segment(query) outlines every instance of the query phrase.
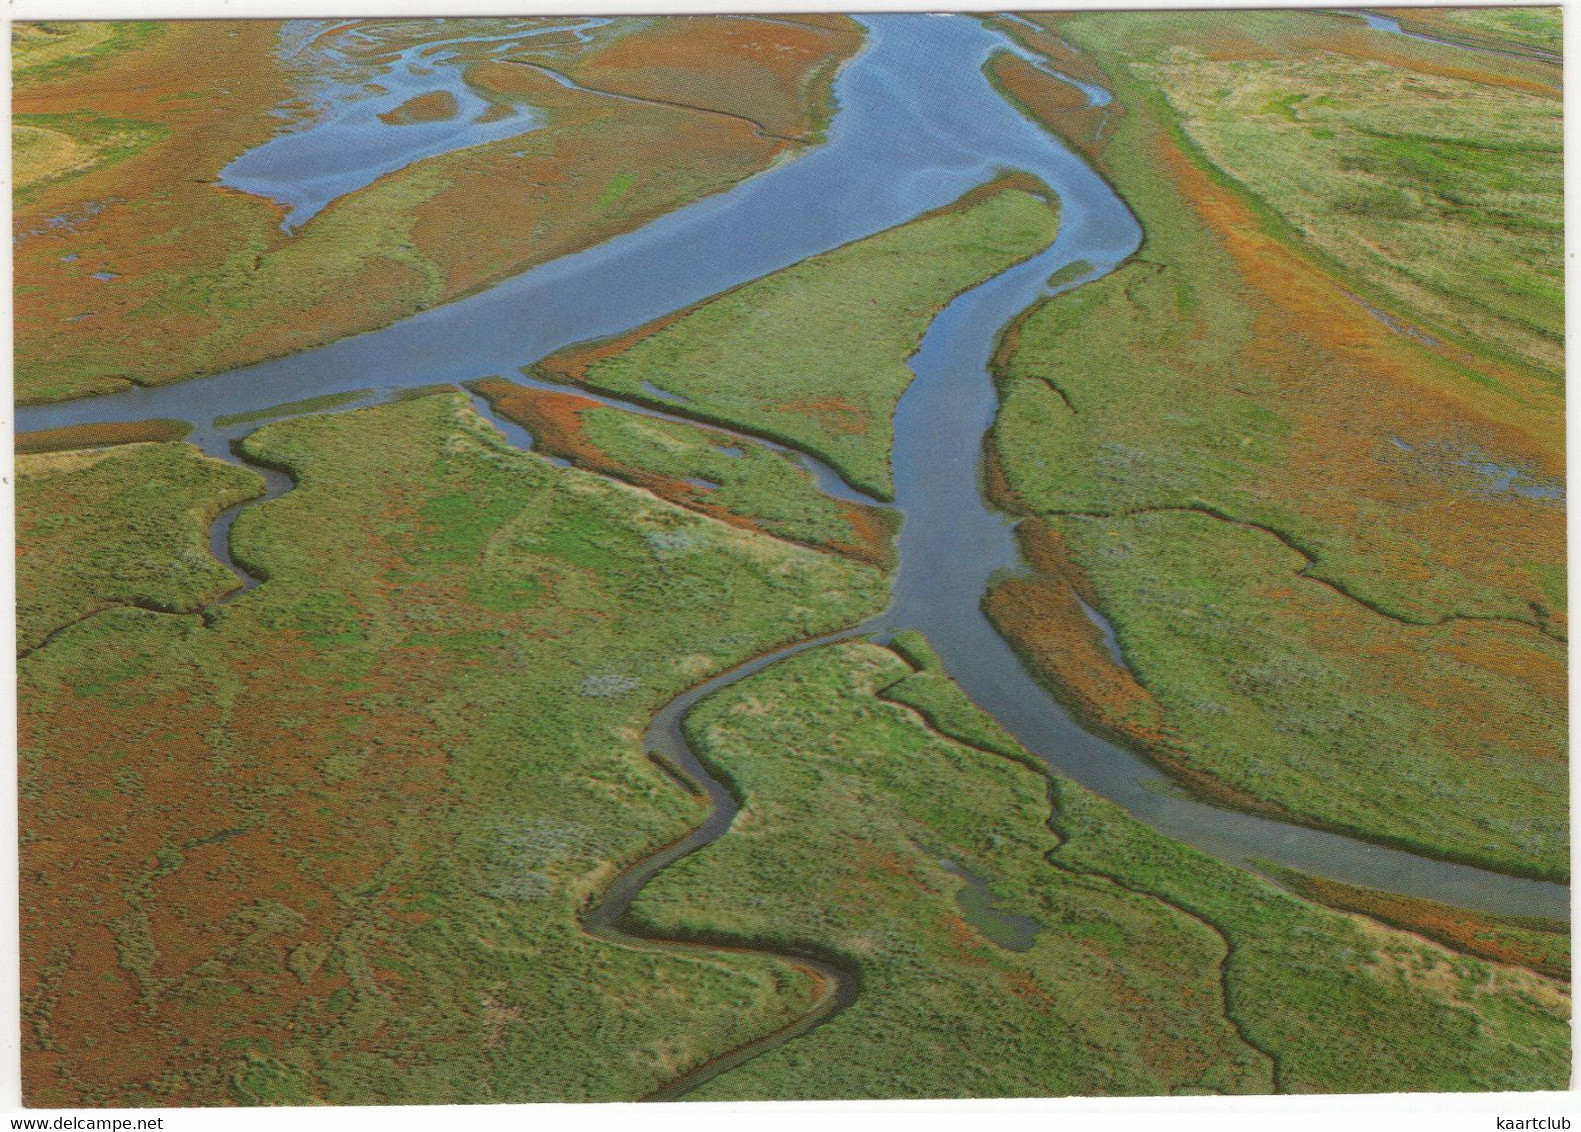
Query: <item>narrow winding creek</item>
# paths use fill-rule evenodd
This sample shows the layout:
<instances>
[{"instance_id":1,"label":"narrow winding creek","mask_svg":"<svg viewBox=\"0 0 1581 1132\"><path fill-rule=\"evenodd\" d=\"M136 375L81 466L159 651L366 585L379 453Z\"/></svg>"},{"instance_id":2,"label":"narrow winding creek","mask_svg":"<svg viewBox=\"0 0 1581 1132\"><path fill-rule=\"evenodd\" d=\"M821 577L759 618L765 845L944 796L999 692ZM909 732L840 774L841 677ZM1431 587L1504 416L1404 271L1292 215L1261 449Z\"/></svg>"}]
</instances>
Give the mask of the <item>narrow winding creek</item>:
<instances>
[{"instance_id":1,"label":"narrow winding creek","mask_svg":"<svg viewBox=\"0 0 1581 1132\"><path fill-rule=\"evenodd\" d=\"M863 16L870 42L835 83L839 107L824 146L619 238L521 274L473 297L316 350L204 379L19 412L18 431L171 416L195 421L194 442L213 455L232 460L231 442L258 424L215 427L214 418L328 393L378 388L341 408L374 402L401 388L510 373L566 345L625 330L740 283L936 208L1008 168L1030 172L1050 185L1061 201L1061 234L1049 250L958 297L935 319L911 364L916 377L895 414L895 506L904 514L892 605L870 622L758 658L686 692L657 713L647 743L685 771L712 802L709 816L695 832L629 868L584 919L589 930L608 939L654 946L621 930L622 916L644 886L668 864L725 834L739 804L692 752L681 731L681 719L700 698L793 653L836 639L920 629L968 695L1059 774L1084 783L1163 832L1231 862L1271 861L1337 879L1491 911L1568 916L1568 888L1443 862L1329 833L1218 808L1189 796L1141 757L1084 731L1028 674L982 613L979 602L995 573L1020 568L1011 523L987 505L980 489L981 442L998 403L987 365L1000 328L1049 291L1050 274L1083 260L1092 267L1064 290L1107 273L1138 249L1143 233L1129 209L1091 168L1000 99L981 73L983 61L1009 43L969 17ZM830 1018L857 996L854 979L818 955L797 957L825 980L818 1008L795 1024L703 1067L661 1093L671 1097ZM227 553L234 508L214 524L213 551L252 586ZM804 457L826 492L862 499L820 462ZM530 447L528 435L479 406L512 441ZM271 472L266 500L290 489L289 478ZM659 411L603 397L607 403L656 416Z\"/></svg>"}]
</instances>

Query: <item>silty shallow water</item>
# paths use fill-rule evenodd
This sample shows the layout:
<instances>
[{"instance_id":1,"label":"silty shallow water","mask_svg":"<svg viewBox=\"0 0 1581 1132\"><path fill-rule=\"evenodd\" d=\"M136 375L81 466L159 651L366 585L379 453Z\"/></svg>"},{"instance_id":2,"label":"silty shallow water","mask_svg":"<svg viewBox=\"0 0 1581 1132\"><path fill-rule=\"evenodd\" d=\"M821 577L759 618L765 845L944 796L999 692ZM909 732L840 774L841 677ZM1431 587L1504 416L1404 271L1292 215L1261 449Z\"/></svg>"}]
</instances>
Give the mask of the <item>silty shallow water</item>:
<instances>
[{"instance_id":1,"label":"silty shallow water","mask_svg":"<svg viewBox=\"0 0 1581 1132\"><path fill-rule=\"evenodd\" d=\"M394 52L379 54L376 33L358 28L360 21L300 20L286 23L278 55L295 72L310 113L301 121L231 162L218 175L222 185L288 206L281 228L293 232L333 201L421 159L522 134L540 127L542 120L522 107L487 102L463 80L466 63L457 57L463 48L487 45L501 50L531 43L534 38L561 32L583 32L608 20L593 18L543 23L504 34L428 38ZM448 95L455 112L441 120L394 123L382 119L418 96ZM353 47L374 53L371 61L363 61Z\"/></svg>"}]
</instances>

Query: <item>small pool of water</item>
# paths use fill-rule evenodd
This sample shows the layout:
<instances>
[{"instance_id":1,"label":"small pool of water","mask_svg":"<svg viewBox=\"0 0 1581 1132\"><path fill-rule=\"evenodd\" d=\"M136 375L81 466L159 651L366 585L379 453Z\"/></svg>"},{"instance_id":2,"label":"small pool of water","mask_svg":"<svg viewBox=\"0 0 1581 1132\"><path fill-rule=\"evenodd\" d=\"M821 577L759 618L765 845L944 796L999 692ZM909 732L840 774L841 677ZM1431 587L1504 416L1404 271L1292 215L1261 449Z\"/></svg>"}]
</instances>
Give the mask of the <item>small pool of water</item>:
<instances>
[{"instance_id":1,"label":"small pool of water","mask_svg":"<svg viewBox=\"0 0 1581 1132\"><path fill-rule=\"evenodd\" d=\"M1364 309L1368 314L1394 332L1411 337L1428 346L1437 346L1437 340L1407 323L1376 307L1346 290L1345 294Z\"/></svg>"},{"instance_id":2,"label":"small pool of water","mask_svg":"<svg viewBox=\"0 0 1581 1132\"><path fill-rule=\"evenodd\" d=\"M1487 491L1495 494L1509 492L1524 498L1554 500L1565 500L1566 490L1564 483L1543 479L1514 465L1475 459L1468 457L1457 462L1484 481Z\"/></svg>"},{"instance_id":3,"label":"small pool of water","mask_svg":"<svg viewBox=\"0 0 1581 1132\"><path fill-rule=\"evenodd\" d=\"M1086 617L1100 630L1103 638L1105 649L1118 666L1129 670L1129 666L1124 656L1112 624L1101 612L1081 598L1079 594L1076 599Z\"/></svg>"},{"instance_id":4,"label":"small pool of water","mask_svg":"<svg viewBox=\"0 0 1581 1132\"><path fill-rule=\"evenodd\" d=\"M1412 445L1396 435L1389 439L1395 447L1416 457L1411 466L1447 482L1451 487L1465 488L1469 480L1472 489L1484 495L1513 494L1523 498L1564 502L1568 496L1564 481L1546 477L1528 467L1499 460L1480 450L1471 450L1443 444Z\"/></svg>"},{"instance_id":5,"label":"small pool of water","mask_svg":"<svg viewBox=\"0 0 1581 1132\"><path fill-rule=\"evenodd\" d=\"M956 902L967 922L985 937L1006 950L1024 953L1032 948L1042 927L1036 920L1006 911L999 907L1001 901L992 891L985 879L951 859L939 857L938 865L965 882L955 895Z\"/></svg>"}]
</instances>

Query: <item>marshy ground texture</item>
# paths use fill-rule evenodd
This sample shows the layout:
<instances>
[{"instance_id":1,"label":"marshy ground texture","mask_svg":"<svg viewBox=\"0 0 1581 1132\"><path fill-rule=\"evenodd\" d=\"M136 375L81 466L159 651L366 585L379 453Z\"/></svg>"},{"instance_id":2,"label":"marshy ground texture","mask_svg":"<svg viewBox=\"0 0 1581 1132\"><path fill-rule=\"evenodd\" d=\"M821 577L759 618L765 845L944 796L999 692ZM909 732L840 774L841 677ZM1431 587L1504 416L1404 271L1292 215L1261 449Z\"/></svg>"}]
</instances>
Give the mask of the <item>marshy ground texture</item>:
<instances>
[{"instance_id":1,"label":"marshy ground texture","mask_svg":"<svg viewBox=\"0 0 1581 1132\"><path fill-rule=\"evenodd\" d=\"M696 1099L1561 1089L1568 1081L1570 996L1566 924L1481 914L1277 869L1268 880L1175 842L1046 768L965 697L917 634L805 650L706 696L683 722L688 741L743 806L721 839L659 873L632 904L631 932L707 943L687 950L595 938L579 920L622 870L697 826L706 806L644 749L653 713L686 689L766 651L862 623L888 603L897 513L829 496L782 443L822 458L852 486L888 499L893 414L922 334L949 299L1049 246L1060 222L1046 186L1010 173L946 207L540 364L538 375L669 413L666 419L494 376L468 389L533 436L535 452L511 447L459 388L424 387L348 412L368 389L232 414L246 461L290 473L292 490L238 515L227 545L254 588L209 553L214 516L263 492L262 475L184 444L185 420L70 426L21 437L17 470L23 1078L32 1106L635 1100L804 1016L829 988L795 953L821 955L860 987L854 1003L814 1030L701 1084ZM1202 796L1513 873L1567 877L1564 525L1556 11L1401 10L1406 28L1496 51L1426 43L1318 12L1027 14L1044 29L987 18L1064 74L1114 91L1106 107L1025 59L1001 53L986 68L1005 96L1092 159L1143 222L1144 247L1111 275L1031 308L1006 331L993 365L1003 404L987 441L985 491L1016 518L1028 568L986 594L985 610L1030 666L1094 728L1141 748ZM44 402L188 378L330 341L444 302L722 189L821 140L834 73L863 43L845 16L630 18L529 38L541 20L468 21L464 82L497 112L532 107L539 129L418 161L343 196L288 235L282 205L217 185L219 170L308 109L317 54L281 55L279 21L27 24L15 36L17 398ZM457 29L420 21L346 21L323 32L347 74ZM454 96L406 100L384 126L412 130L455 117Z\"/></svg>"},{"instance_id":2,"label":"marshy ground texture","mask_svg":"<svg viewBox=\"0 0 1581 1132\"><path fill-rule=\"evenodd\" d=\"M884 601L876 570L698 516L639 490L510 449L455 391L372 409L271 424L247 439L248 452L298 478L290 494L241 515L232 536L237 557L269 581L211 614L154 612L121 590L20 664L27 1090L31 1104L397 1103L633 1097L791 1017L811 999L811 980L794 967L746 956L680 957L610 946L582 933L576 911L622 864L682 833L701 816L694 801L645 757L640 735L655 708L697 680L770 647L862 619ZM127 572L158 577L187 552L158 542L203 531L183 510L167 520L126 511L102 467L138 462L149 477L185 471L199 506L252 490L253 475L168 444L121 447L81 470L66 456L29 457L63 465L23 498L29 512L49 489L80 554L138 545ZM62 578L26 565L23 585L40 593L30 626L43 633L79 613L47 595ZM230 574L205 557L210 576L172 577L165 608L190 610ZM29 535L40 557L58 543Z\"/></svg>"},{"instance_id":3,"label":"marshy ground texture","mask_svg":"<svg viewBox=\"0 0 1581 1132\"><path fill-rule=\"evenodd\" d=\"M647 417L572 394L532 388L495 378L470 383L471 388L488 399L495 411L530 430L538 450L596 472L631 482L671 501L731 523L878 564L893 560L891 541L898 520L894 513L871 505L828 497L820 490L813 475L790 455L748 438L683 421Z\"/></svg>"},{"instance_id":4,"label":"marshy ground texture","mask_svg":"<svg viewBox=\"0 0 1581 1132\"><path fill-rule=\"evenodd\" d=\"M635 915L667 934L727 935L833 952L859 974L863 992L856 1005L825 1026L701 1088L698 1099L979 1096L1556 1087L1565 1079L1568 987L1537 975L1460 956L1409 935L1299 901L1260 879L1174 844L1073 783L1044 780L1037 763L968 702L914 637L895 652L864 643L829 646L780 663L706 700L686 721L699 749L745 802L735 832L662 874L633 907ZM988 908L966 905L962 878L947 862L979 876L996 899ZM1031 936L1002 932L1006 917L1032 922Z\"/></svg>"}]
</instances>

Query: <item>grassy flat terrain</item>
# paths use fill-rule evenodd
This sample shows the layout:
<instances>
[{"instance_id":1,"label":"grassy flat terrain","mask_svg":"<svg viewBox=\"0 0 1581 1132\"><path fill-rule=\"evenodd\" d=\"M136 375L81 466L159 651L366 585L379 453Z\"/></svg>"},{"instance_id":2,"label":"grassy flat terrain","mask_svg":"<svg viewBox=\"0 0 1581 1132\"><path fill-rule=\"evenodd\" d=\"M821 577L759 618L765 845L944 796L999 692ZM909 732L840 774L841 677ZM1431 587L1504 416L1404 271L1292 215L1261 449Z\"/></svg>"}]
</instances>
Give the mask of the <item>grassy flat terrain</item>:
<instances>
[{"instance_id":1,"label":"grassy flat terrain","mask_svg":"<svg viewBox=\"0 0 1581 1132\"><path fill-rule=\"evenodd\" d=\"M55 73L81 68L95 60L136 45L160 32L162 25L153 21L42 21L15 23L12 27L11 44L13 76L35 78L42 72Z\"/></svg>"},{"instance_id":2,"label":"grassy flat terrain","mask_svg":"<svg viewBox=\"0 0 1581 1132\"><path fill-rule=\"evenodd\" d=\"M1508 49L1534 48L1556 55L1563 51L1562 8L1556 5L1545 7L1430 8L1384 8L1378 10L1401 21L1402 26L1427 34L1465 40L1469 43Z\"/></svg>"},{"instance_id":3,"label":"grassy flat terrain","mask_svg":"<svg viewBox=\"0 0 1581 1132\"><path fill-rule=\"evenodd\" d=\"M210 618L114 608L81 622L20 662L26 1092L30 1104L392 1103L637 1098L690 1064L776 1028L810 1003L815 984L800 968L747 955L685 956L602 944L580 931L575 914L625 864L676 837L702 818L696 802L645 757L640 736L655 708L688 686L757 652L870 616L887 598L877 570L738 529L505 445L455 391L364 410L272 423L246 440L249 453L293 472L297 489L237 519L234 553L268 580ZM24 533L47 519L22 492ZM138 569L157 578L173 564L161 558ZM133 459L149 449L126 448L99 459Z\"/></svg>"},{"instance_id":4,"label":"grassy flat terrain","mask_svg":"<svg viewBox=\"0 0 1581 1132\"><path fill-rule=\"evenodd\" d=\"M36 648L51 632L111 606L133 606L173 612L191 612L239 585L235 576L210 556L207 541L209 523L224 508L262 493L262 480L257 474L204 456L194 448L180 443L135 443L102 451L74 451L16 457L18 648Z\"/></svg>"},{"instance_id":5,"label":"grassy flat terrain","mask_svg":"<svg viewBox=\"0 0 1581 1132\"><path fill-rule=\"evenodd\" d=\"M1266 533L1187 509L1104 519L1063 519L1057 523L1077 572L1094 580L1098 608L1108 609L1131 676L1145 689L1148 706L1097 701L1079 704L1149 745L1165 764L1193 782L1216 780L1245 805L1503 867L1563 876L1568 856L1566 726L1562 711L1567 686L1565 646L1533 629L1467 619L1432 628L1401 624L1298 574L1307 561ZM989 611L1021 653L1039 658L1037 611L1054 601L1024 583L1010 581L990 600ZM1078 667L1095 659L1050 657L1045 664L1090 687L1101 677Z\"/></svg>"},{"instance_id":6,"label":"grassy flat terrain","mask_svg":"<svg viewBox=\"0 0 1581 1132\"><path fill-rule=\"evenodd\" d=\"M1408 119L1466 139L1483 105L1504 114L1531 64L1384 36L1313 12L1083 14L1056 22L1064 43L1028 32L1064 68L1074 44L1118 97L1101 138L1082 127L1079 137L1143 222L1147 243L1116 273L1034 308L1007 337L996 364L1003 400L993 437L1003 506L1041 521L1022 530L1039 573L999 589L989 607L1021 652L1095 723L1148 749L1165 765L1214 795L1511 871L1562 878L1568 870L1564 776L1564 518L1561 396L1537 371L1408 333L1416 313L1366 291L1282 217L1329 199L1335 185L1393 176L1359 169L1284 185L1274 211L1210 161L1155 86L1182 50L1208 51L1227 100L1280 80L1294 110L1266 99L1238 119L1268 142L1243 141L1235 156L1287 145L1313 163L1375 144L1365 125L1399 132ZM1380 102L1345 77L1377 64L1375 40L1406 43L1391 97ZM1130 671L1103 660L1072 600L1078 590L1115 624ZM1330 209L1326 239L1360 247L1373 220L1363 212ZM1492 206L1480 173L1461 183L1475 198L1453 223L1473 223ZM1294 78L1328 68L1336 81L1317 106ZM1435 261L1475 275L1448 237ZM1349 60L1319 54L1333 45L1361 53ZM1488 70L1473 86L1461 56ZM1546 103L1533 99L1532 122L1546 121Z\"/></svg>"},{"instance_id":7,"label":"grassy flat terrain","mask_svg":"<svg viewBox=\"0 0 1581 1132\"><path fill-rule=\"evenodd\" d=\"M1076 785L1054 782L1054 834L1049 833L1049 784L940 671L914 638L899 645L913 660L862 642L801 653L708 698L686 720L687 731L713 770L730 781L746 807L727 836L661 874L635 903L634 913L660 930L815 946L860 974L861 996L851 1008L816 1030L704 1085L698 1100L1287 1091L1473 1090L1557 1087L1566 1079L1568 994L1562 985L1521 970L1488 964L1292 897L1267 882L1172 843Z\"/></svg>"},{"instance_id":8,"label":"grassy flat terrain","mask_svg":"<svg viewBox=\"0 0 1581 1132\"><path fill-rule=\"evenodd\" d=\"M899 518L891 511L830 498L820 491L812 475L794 458L766 446L698 425L661 420L605 406L587 398L528 388L497 378L469 383L500 414L530 430L538 449L587 469L644 487L675 503L728 522L876 564L890 564L894 556L892 539Z\"/></svg>"},{"instance_id":9,"label":"grassy flat terrain","mask_svg":"<svg viewBox=\"0 0 1581 1132\"><path fill-rule=\"evenodd\" d=\"M1476 350L1520 359L1560 383L1563 374L1562 105L1556 98L1408 71L1376 61L1329 56L1286 60L1209 60L1185 51L1137 72L1162 88L1188 136L1214 165L1235 179L1353 277L1366 280L1397 315Z\"/></svg>"},{"instance_id":10,"label":"grassy flat terrain","mask_svg":"<svg viewBox=\"0 0 1581 1132\"><path fill-rule=\"evenodd\" d=\"M19 200L32 198L36 187L132 156L160 140L164 133L159 127L136 121L109 119L83 112L69 114L18 115L13 120L12 146L15 183Z\"/></svg>"},{"instance_id":11,"label":"grassy flat terrain","mask_svg":"<svg viewBox=\"0 0 1581 1132\"><path fill-rule=\"evenodd\" d=\"M217 185L219 171L281 127L273 109L305 117L298 75L278 60L278 21L223 24L193 20L155 24L91 44L74 24L19 26L18 36L62 65L24 65L15 73L19 169L33 181L16 199L17 396L25 402L50 401L220 371L374 328L626 230L761 170L800 144L760 134L750 122L727 114L570 91L531 67L479 57L466 73L471 86L501 109L529 104L546 123L531 133L419 161L331 204L293 236L279 230L283 206ZM812 83L782 114L810 133L826 113L817 81L861 42L852 32L757 22L751 41L723 24L698 24L698 47L723 65L717 94L755 106L765 84ZM647 82L672 45L663 22L616 23L589 34L617 37L621 57L605 61L602 76L612 90ZM459 34L454 21L380 26L370 52ZM478 34L501 34L503 21L481 21ZM556 54L582 50L567 32Z\"/></svg>"},{"instance_id":12,"label":"grassy flat terrain","mask_svg":"<svg viewBox=\"0 0 1581 1132\"><path fill-rule=\"evenodd\" d=\"M368 395L373 391L365 389L322 395L315 397L217 417L211 423L217 428L229 428L240 424L257 422L324 411L359 400Z\"/></svg>"},{"instance_id":13,"label":"grassy flat terrain","mask_svg":"<svg viewBox=\"0 0 1581 1132\"><path fill-rule=\"evenodd\" d=\"M1052 798L1056 831L1066 840L1051 861L1061 867L1111 878L1133 891L1146 892L1216 926L1228 942L1225 974L1230 1010L1249 1040L1273 1055L1281 1092L1482 1091L1550 1089L1567 1079L1570 1054L1568 987L1514 967L1487 964L1358 917L1339 915L1294 898L1253 875L1224 865L1126 818L1117 807L1071 784L1057 783Z\"/></svg>"},{"instance_id":14,"label":"grassy flat terrain","mask_svg":"<svg viewBox=\"0 0 1581 1132\"><path fill-rule=\"evenodd\" d=\"M686 414L739 426L819 454L856 487L879 498L890 498L891 416L912 375L906 364L938 310L958 294L1048 247L1057 232L1057 209L1009 176L970 193L954 205L791 266L616 339L562 351L539 363L538 371L555 380L574 380L630 399L675 409L647 387L684 398Z\"/></svg>"}]
</instances>

